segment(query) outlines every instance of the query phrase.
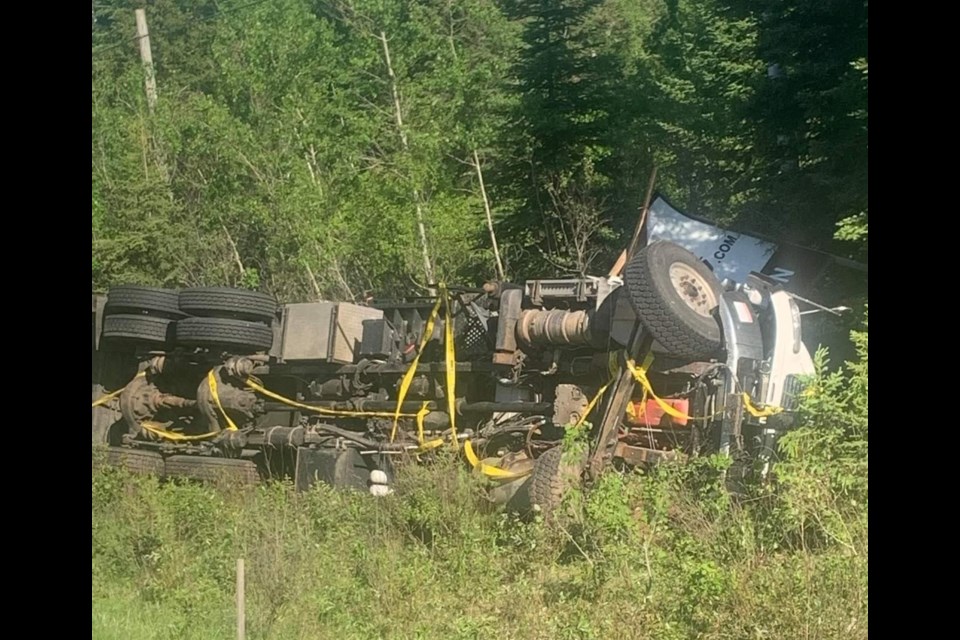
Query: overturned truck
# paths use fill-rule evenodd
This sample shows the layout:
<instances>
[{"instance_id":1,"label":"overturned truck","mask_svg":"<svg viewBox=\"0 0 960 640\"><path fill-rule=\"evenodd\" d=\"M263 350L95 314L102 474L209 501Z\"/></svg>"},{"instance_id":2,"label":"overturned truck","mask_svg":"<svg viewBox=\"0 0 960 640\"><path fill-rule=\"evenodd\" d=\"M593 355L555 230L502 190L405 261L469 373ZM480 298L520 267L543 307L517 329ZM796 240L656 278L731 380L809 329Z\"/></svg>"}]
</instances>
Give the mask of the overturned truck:
<instances>
[{"instance_id":1,"label":"overturned truck","mask_svg":"<svg viewBox=\"0 0 960 640\"><path fill-rule=\"evenodd\" d=\"M434 295L369 303L317 302L282 304L264 293L220 287L173 290L123 285L93 298L93 443L109 463L161 476L257 482L267 478L292 478L300 490L318 481L380 494L389 492L397 467L430 457L446 447L493 480L495 500L551 509L560 501L565 477L593 478L609 465L632 467L712 453L730 454L732 482L768 470L780 433L789 428L803 378L814 369L801 335L801 315L795 298L758 273L743 283L719 282L708 267L682 246L656 241L632 255L620 276L490 283L479 289L437 286ZM571 428L586 436L582 454L563 455L560 445Z\"/></svg>"}]
</instances>

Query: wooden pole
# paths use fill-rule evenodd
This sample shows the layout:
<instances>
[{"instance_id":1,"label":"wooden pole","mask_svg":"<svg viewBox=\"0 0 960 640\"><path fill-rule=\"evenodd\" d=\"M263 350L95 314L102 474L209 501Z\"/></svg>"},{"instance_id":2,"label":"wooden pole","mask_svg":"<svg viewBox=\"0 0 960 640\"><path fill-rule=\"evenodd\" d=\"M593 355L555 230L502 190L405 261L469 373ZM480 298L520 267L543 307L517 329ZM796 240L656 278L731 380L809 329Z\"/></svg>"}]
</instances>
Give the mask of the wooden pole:
<instances>
[{"instance_id":1,"label":"wooden pole","mask_svg":"<svg viewBox=\"0 0 960 640\"><path fill-rule=\"evenodd\" d=\"M157 87L145 11L141 9L136 9L135 13L137 33L141 58L144 67L145 77L145 88L148 110L151 116L155 112L157 100ZM153 146L152 151L158 171L163 181L169 185L170 176L161 147L158 143ZM142 142L144 153L144 162L145 174L148 170L146 158L150 146L145 125L141 120L142 134ZM174 198L172 191L167 192L172 202Z\"/></svg>"},{"instance_id":2,"label":"wooden pole","mask_svg":"<svg viewBox=\"0 0 960 640\"><path fill-rule=\"evenodd\" d=\"M145 85L148 108L152 115L156 106L157 96L156 81L154 71L150 41L145 12L144 8L135 10L137 34L139 45L140 53L145 72Z\"/></svg>"},{"instance_id":3,"label":"wooden pole","mask_svg":"<svg viewBox=\"0 0 960 640\"><path fill-rule=\"evenodd\" d=\"M619 276L626 264L626 259L627 251L623 250L616 261L608 274L610 277L614 277Z\"/></svg>"},{"instance_id":4,"label":"wooden pole","mask_svg":"<svg viewBox=\"0 0 960 640\"><path fill-rule=\"evenodd\" d=\"M236 578L236 596L237 618L237 640L245 640L245 575L244 558L237 559Z\"/></svg>"},{"instance_id":5,"label":"wooden pole","mask_svg":"<svg viewBox=\"0 0 960 640\"><path fill-rule=\"evenodd\" d=\"M647 216L651 200L658 167L654 166L650 178L646 196L637 225L627 249L622 252L608 274L611 276L619 276L625 267L627 262L631 258L638 248L639 242Z\"/></svg>"},{"instance_id":6,"label":"wooden pole","mask_svg":"<svg viewBox=\"0 0 960 640\"><path fill-rule=\"evenodd\" d=\"M651 173L647 191L643 207L641 212L641 216L636 227L633 237L626 256L628 260L632 257L638 248L639 240L646 220L655 183L657 171L657 167L655 165Z\"/></svg>"}]
</instances>

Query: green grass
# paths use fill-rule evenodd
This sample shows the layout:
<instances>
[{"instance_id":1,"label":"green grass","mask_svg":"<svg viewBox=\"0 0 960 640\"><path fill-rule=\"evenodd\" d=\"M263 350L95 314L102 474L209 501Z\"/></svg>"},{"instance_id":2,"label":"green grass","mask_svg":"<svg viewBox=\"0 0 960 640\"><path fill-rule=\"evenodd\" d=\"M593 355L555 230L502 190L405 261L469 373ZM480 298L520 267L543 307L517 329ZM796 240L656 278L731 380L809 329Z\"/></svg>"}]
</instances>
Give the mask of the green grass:
<instances>
[{"instance_id":1,"label":"green grass","mask_svg":"<svg viewBox=\"0 0 960 640\"><path fill-rule=\"evenodd\" d=\"M106 468L93 471L92 627L94 639L235 638L234 587L236 558L246 558L248 639L490 638L507 639L867 638L866 501L851 509L833 509L829 523L842 522L846 540L818 534L809 519L797 518L789 500L776 494L739 508L716 489L710 465L664 470L655 477L609 475L590 495L575 495L559 524L523 523L485 506L481 481L451 462L404 473L396 495L381 499L319 487L302 495L281 484L244 489L168 484Z\"/></svg>"}]
</instances>

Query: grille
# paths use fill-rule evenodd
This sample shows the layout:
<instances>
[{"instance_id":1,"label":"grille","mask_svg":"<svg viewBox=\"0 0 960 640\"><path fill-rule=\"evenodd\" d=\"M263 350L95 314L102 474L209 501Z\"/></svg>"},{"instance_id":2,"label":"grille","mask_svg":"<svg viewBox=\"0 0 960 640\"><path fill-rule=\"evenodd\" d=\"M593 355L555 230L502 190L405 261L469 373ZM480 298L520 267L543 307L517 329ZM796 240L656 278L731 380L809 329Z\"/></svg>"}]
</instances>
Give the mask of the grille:
<instances>
[{"instance_id":1,"label":"grille","mask_svg":"<svg viewBox=\"0 0 960 640\"><path fill-rule=\"evenodd\" d=\"M795 411L798 407L800 398L806 387L798 376L794 375L788 375L785 380L784 385L784 391L782 401L784 411Z\"/></svg>"},{"instance_id":2,"label":"grille","mask_svg":"<svg viewBox=\"0 0 960 640\"><path fill-rule=\"evenodd\" d=\"M471 316L467 320L457 339L457 352L466 355L482 354L489 350L488 349L485 329L480 319Z\"/></svg>"}]
</instances>

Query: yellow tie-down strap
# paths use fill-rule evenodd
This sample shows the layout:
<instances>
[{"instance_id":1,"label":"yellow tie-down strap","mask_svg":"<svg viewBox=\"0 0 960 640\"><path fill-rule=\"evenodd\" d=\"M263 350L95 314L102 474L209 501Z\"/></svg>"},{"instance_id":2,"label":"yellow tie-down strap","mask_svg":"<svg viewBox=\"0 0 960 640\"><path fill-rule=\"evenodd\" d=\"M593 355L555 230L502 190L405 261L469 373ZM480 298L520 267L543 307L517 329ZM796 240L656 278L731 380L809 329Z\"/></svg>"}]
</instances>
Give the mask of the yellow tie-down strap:
<instances>
[{"instance_id":1,"label":"yellow tie-down strap","mask_svg":"<svg viewBox=\"0 0 960 640\"><path fill-rule=\"evenodd\" d=\"M371 417L392 418L395 414L386 412L352 411L336 410L307 405L290 399L267 389L256 378L250 378L245 381L246 386L252 390L277 401L303 410L310 411L320 414L341 417ZM202 440L216 436L218 432L188 436L183 434L164 430L157 422L146 422L141 424L144 429L161 437L174 441ZM442 440L424 442L423 425L423 419L429 411L426 401L418 413L414 414L398 414L402 417L416 418L418 430L418 438L422 451L433 449L442 444ZM217 381L212 369L208 374L207 379L213 400L227 424L227 430L237 431L238 427L225 411L219 398ZM102 398L97 402L101 403L106 401ZM122 389L113 394L119 394Z\"/></svg>"},{"instance_id":2,"label":"yellow tie-down strap","mask_svg":"<svg viewBox=\"0 0 960 640\"><path fill-rule=\"evenodd\" d=\"M236 425L228 415L224 409L219 398L217 384L213 368L208 373L208 384L213 398L220 412L223 416L228 426L228 430L234 431L238 430Z\"/></svg>"},{"instance_id":3,"label":"yellow tie-down strap","mask_svg":"<svg viewBox=\"0 0 960 640\"><path fill-rule=\"evenodd\" d=\"M191 441L208 439L218 434L215 431L207 434L193 435L187 435L175 432L166 431L159 423L148 421L144 421L139 425L145 430L165 439L173 441ZM145 372L138 372L133 379L121 388L105 395L92 403L92 407L102 406L121 394L133 381L139 378L145 377ZM216 396L215 381L211 379L211 389L219 407L219 400Z\"/></svg>"},{"instance_id":4,"label":"yellow tie-down strap","mask_svg":"<svg viewBox=\"0 0 960 640\"><path fill-rule=\"evenodd\" d=\"M427 401L416 414L397 414L385 412L365 412L336 410L312 406L297 402L267 389L256 378L249 378L246 382L247 387L265 396L294 407L321 414L345 417L380 417L384 418L409 417L416 419L419 447L415 453L423 453L443 445L444 439L424 440L424 417L430 412ZM144 430L164 439L176 442L184 442L204 440L217 436L219 432L191 435L166 430L162 424L152 421L144 421L139 424ZM212 369L207 376L207 381L214 402L227 423L227 430L237 431L238 427L225 411L219 397L217 379ZM104 405L121 393L136 379L146 376L144 372L140 372L125 386L100 398L92 403L93 407Z\"/></svg>"},{"instance_id":5,"label":"yellow tie-down strap","mask_svg":"<svg viewBox=\"0 0 960 640\"><path fill-rule=\"evenodd\" d=\"M466 440L463 447L465 456L473 468L484 475L493 479L509 480L522 478L532 473L532 469L521 472L512 472L481 462L475 452L470 440ZM579 428L585 423L587 418L610 385L612 381L609 381L599 389L573 427L575 429Z\"/></svg>"},{"instance_id":6,"label":"yellow tie-down strap","mask_svg":"<svg viewBox=\"0 0 960 640\"><path fill-rule=\"evenodd\" d=\"M446 378L446 393L451 433L451 442L457 447L456 426L455 392L456 384L456 359L452 317L448 292L444 283L439 283L440 294L429 315L414 359L402 378L399 390L390 441L395 440L401 408L417 370L421 355L433 333L436 320L442 306L444 310L444 342Z\"/></svg>"},{"instance_id":7,"label":"yellow tie-down strap","mask_svg":"<svg viewBox=\"0 0 960 640\"><path fill-rule=\"evenodd\" d=\"M444 302L445 320L444 332L446 375L447 390L446 395L450 420L451 440L454 447L458 448L458 443L455 423L456 413L455 405L456 395L456 360L452 316L450 306L450 300L445 286L442 282L440 286L441 296Z\"/></svg>"},{"instance_id":8,"label":"yellow tie-down strap","mask_svg":"<svg viewBox=\"0 0 960 640\"><path fill-rule=\"evenodd\" d=\"M92 408L104 405L122 393L133 381L146 375L145 372L140 372L135 375L133 379L121 388L113 392L108 393L92 403Z\"/></svg>"},{"instance_id":9,"label":"yellow tie-down strap","mask_svg":"<svg viewBox=\"0 0 960 640\"><path fill-rule=\"evenodd\" d=\"M681 420L702 421L716 417L720 412L710 416L696 417L688 416L667 403L655 393L645 371L653 360L649 355L643 366L637 367L635 362L631 359L627 359L626 364L636 380L642 387L645 395L653 399L656 403L666 414ZM742 392L741 398L745 408L752 416L758 418L772 416L783 411L782 407L769 407L759 408L754 405L747 392Z\"/></svg>"},{"instance_id":10,"label":"yellow tie-down strap","mask_svg":"<svg viewBox=\"0 0 960 640\"><path fill-rule=\"evenodd\" d=\"M141 428L164 439L176 442L198 441L212 438L218 435L220 432L210 432L202 434L192 435L188 435L177 432L167 431L163 426L158 423L146 421L140 424Z\"/></svg>"},{"instance_id":11,"label":"yellow tie-down strap","mask_svg":"<svg viewBox=\"0 0 960 640\"><path fill-rule=\"evenodd\" d=\"M437 319L437 314L440 310L440 304L444 301L437 297L437 301L427 318L427 323L423 330L423 335L420 339L420 343L417 347L417 354L413 357L413 361L400 382L400 388L397 393L397 409L393 413L393 427L390 431L390 442L393 442L397 435L397 424L400 420L400 409L413 381L413 377L417 374L417 365L420 364L420 357L427 342L433 334L433 326Z\"/></svg>"},{"instance_id":12,"label":"yellow tie-down strap","mask_svg":"<svg viewBox=\"0 0 960 640\"><path fill-rule=\"evenodd\" d=\"M493 479L516 479L524 477L530 474L531 470L523 472L512 472L481 462L474 451L470 441L466 440L463 447L464 453L468 461L474 469L478 471L484 475Z\"/></svg>"},{"instance_id":13,"label":"yellow tie-down strap","mask_svg":"<svg viewBox=\"0 0 960 640\"><path fill-rule=\"evenodd\" d=\"M267 389L260 383L252 379L248 379L245 384L251 389L263 395L293 407L320 414L341 417L356 417L361 418L376 417L397 419L401 417L416 419L417 431L419 447L413 453L423 453L443 445L443 438L425 441L424 432L424 417L429 413L428 402L424 402L420 410L415 414L368 411L355 411L335 410L307 405L290 399ZM396 421L391 436L392 443L396 430Z\"/></svg>"},{"instance_id":14,"label":"yellow tie-down strap","mask_svg":"<svg viewBox=\"0 0 960 640\"><path fill-rule=\"evenodd\" d=\"M767 417L781 413L784 408L777 406L770 406L762 408L756 407L752 402L749 394L743 391L742 396L743 402L746 409L753 417L758 418Z\"/></svg>"},{"instance_id":15,"label":"yellow tie-down strap","mask_svg":"<svg viewBox=\"0 0 960 640\"><path fill-rule=\"evenodd\" d=\"M438 298L428 317L421 340L413 361L402 379L398 393L398 398L396 410L391 416L393 419L393 424L390 438L390 442L394 442L398 426L398 421L402 414L400 413L402 405L416 372L419 361L425 346L432 335L436 318L443 300Z\"/></svg>"},{"instance_id":16,"label":"yellow tie-down strap","mask_svg":"<svg viewBox=\"0 0 960 640\"><path fill-rule=\"evenodd\" d=\"M216 436L218 432L194 435L187 435L176 432L166 431L159 422L145 421L139 424L145 430L167 440L176 441L191 441L207 439ZM227 414L223 408L219 398L216 380L212 369L207 377L210 390L215 403L228 424L228 430L238 430L235 424ZM124 387L102 397L93 403L93 407L101 406L120 394L135 380L145 376L145 372L140 372Z\"/></svg>"},{"instance_id":17,"label":"yellow tie-down strap","mask_svg":"<svg viewBox=\"0 0 960 640\"><path fill-rule=\"evenodd\" d=\"M188 435L176 432L166 430L161 424L150 421L146 421L139 423L142 429L159 437L174 442L185 442L206 440L214 437L218 435L218 431L210 432L202 434ZM232 431L238 431L237 426L224 409L219 398L216 378L213 370L208 371L207 380L210 391L216 405L227 423L227 430Z\"/></svg>"},{"instance_id":18,"label":"yellow tie-down strap","mask_svg":"<svg viewBox=\"0 0 960 640\"><path fill-rule=\"evenodd\" d=\"M424 431L424 418L429 413L428 402L424 402L421 408L416 414L404 413L395 413L372 411L355 411L337 410L307 405L290 399L267 389L260 382L253 378L248 378L245 383L247 387L267 397L296 408L321 414L339 417L350 417L363 418L376 417L397 419L401 417L408 418L415 418L416 422L419 447L414 453L422 453L437 448L444 443L444 439L425 440ZM395 434L395 428L391 440Z\"/></svg>"},{"instance_id":19,"label":"yellow tie-down strap","mask_svg":"<svg viewBox=\"0 0 960 640\"><path fill-rule=\"evenodd\" d=\"M393 418L396 414L388 412L366 411L355 411L339 410L313 406L302 403L285 397L275 392L266 389L260 382L253 378L249 378L244 382L248 388L267 397L287 405L293 407L323 415L327 415L339 417L357 417L361 418L372 417ZM415 418L420 414L399 414L400 417L406 417Z\"/></svg>"},{"instance_id":20,"label":"yellow tie-down strap","mask_svg":"<svg viewBox=\"0 0 960 640\"><path fill-rule=\"evenodd\" d=\"M593 410L597 403L606 391L612 382L613 381L607 381L598 391L588 404L586 408L573 427L575 429L579 428L585 423L587 418Z\"/></svg>"}]
</instances>

